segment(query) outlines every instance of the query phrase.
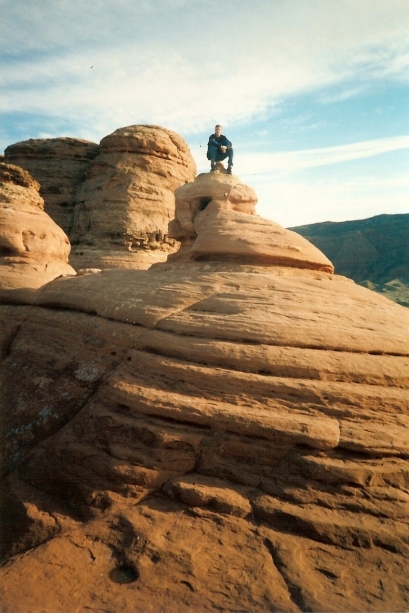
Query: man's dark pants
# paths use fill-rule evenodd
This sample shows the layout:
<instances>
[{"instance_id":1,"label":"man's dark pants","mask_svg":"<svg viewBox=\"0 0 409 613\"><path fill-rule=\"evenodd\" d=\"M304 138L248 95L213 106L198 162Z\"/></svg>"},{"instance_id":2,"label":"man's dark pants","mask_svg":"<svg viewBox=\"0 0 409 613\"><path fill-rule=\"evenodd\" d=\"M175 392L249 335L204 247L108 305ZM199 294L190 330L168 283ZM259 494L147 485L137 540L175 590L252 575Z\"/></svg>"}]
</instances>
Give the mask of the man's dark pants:
<instances>
[{"instance_id":1,"label":"man's dark pants","mask_svg":"<svg viewBox=\"0 0 409 613\"><path fill-rule=\"evenodd\" d=\"M225 153L222 153L219 148L214 147L210 147L210 152L209 150L210 155L211 167L214 167L217 161L222 161L228 158L228 167L233 166L233 148L229 148Z\"/></svg>"}]
</instances>

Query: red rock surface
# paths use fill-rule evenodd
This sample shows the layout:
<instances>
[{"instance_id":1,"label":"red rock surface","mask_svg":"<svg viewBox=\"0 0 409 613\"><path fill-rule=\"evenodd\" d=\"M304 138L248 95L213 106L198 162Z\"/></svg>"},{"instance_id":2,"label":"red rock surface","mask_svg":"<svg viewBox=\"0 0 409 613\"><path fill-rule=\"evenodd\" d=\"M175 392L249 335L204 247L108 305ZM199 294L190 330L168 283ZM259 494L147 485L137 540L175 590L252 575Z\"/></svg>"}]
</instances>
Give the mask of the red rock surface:
<instances>
[{"instance_id":1,"label":"red rock surface","mask_svg":"<svg viewBox=\"0 0 409 613\"><path fill-rule=\"evenodd\" d=\"M75 269L88 267L107 268L149 268L153 263L166 260L167 256L178 248L178 242L168 237L168 223L174 218L175 204L174 190L186 182L194 179L196 167L186 142L174 132L157 126L135 125L119 129L101 140L100 152L91 165L86 179L77 193L74 226L70 236L73 246L71 261Z\"/></svg>"},{"instance_id":2,"label":"red rock surface","mask_svg":"<svg viewBox=\"0 0 409 613\"><path fill-rule=\"evenodd\" d=\"M61 275L76 274L68 263L70 244L66 235L43 210L44 204L39 192L39 184L24 170L14 165L0 163L0 286L5 289L21 288L37 288Z\"/></svg>"},{"instance_id":3,"label":"red rock surface","mask_svg":"<svg viewBox=\"0 0 409 613\"><path fill-rule=\"evenodd\" d=\"M232 223L228 240L253 236L255 214L220 208L215 201L192 215L193 230L182 246L183 256L147 270L112 270L57 280L36 291L3 291L1 311L4 434L8 475L4 483L5 563L0 570L3 610L8 613L194 611L405 611L409 604L409 311L310 262L326 262L300 242L305 259L257 260L238 243L239 260L223 261L215 248L205 262L194 258L194 243L203 237L205 223L197 223L196 215L217 220L216 229ZM280 229L280 253L293 245L293 233Z\"/></svg>"},{"instance_id":4,"label":"red rock surface","mask_svg":"<svg viewBox=\"0 0 409 613\"><path fill-rule=\"evenodd\" d=\"M207 174L200 174L193 183L186 184L176 189L176 218L170 227L173 235L183 242L189 241L189 259L200 260L241 261L248 264L293 266L333 272L335 268L325 255L309 242L294 232L290 232L279 225L255 215L256 193L250 188L242 184L238 177L217 171Z\"/></svg>"},{"instance_id":5,"label":"red rock surface","mask_svg":"<svg viewBox=\"0 0 409 613\"><path fill-rule=\"evenodd\" d=\"M99 152L98 145L89 141L75 138L61 137L60 138L38 139L31 139L13 144L5 149L5 161L19 166L27 170L40 184L40 193L45 203L45 210L52 219L70 236L73 220L73 209L75 201L75 193L85 177L85 173L91 161Z\"/></svg>"}]
</instances>

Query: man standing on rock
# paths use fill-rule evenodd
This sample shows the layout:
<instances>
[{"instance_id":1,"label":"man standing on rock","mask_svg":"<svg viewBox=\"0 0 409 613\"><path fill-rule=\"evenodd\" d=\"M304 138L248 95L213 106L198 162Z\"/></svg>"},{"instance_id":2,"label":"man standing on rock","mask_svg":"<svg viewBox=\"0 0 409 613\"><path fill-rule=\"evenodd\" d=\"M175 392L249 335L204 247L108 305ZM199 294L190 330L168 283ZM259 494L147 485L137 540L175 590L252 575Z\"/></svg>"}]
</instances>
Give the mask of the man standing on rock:
<instances>
[{"instance_id":1,"label":"man standing on rock","mask_svg":"<svg viewBox=\"0 0 409 613\"><path fill-rule=\"evenodd\" d=\"M215 133L210 136L208 143L207 157L211 162L211 171L216 170L216 162L228 158L228 166L227 173L232 175L233 157L233 151L232 144L225 136L221 134L222 126L217 124L215 127Z\"/></svg>"}]
</instances>

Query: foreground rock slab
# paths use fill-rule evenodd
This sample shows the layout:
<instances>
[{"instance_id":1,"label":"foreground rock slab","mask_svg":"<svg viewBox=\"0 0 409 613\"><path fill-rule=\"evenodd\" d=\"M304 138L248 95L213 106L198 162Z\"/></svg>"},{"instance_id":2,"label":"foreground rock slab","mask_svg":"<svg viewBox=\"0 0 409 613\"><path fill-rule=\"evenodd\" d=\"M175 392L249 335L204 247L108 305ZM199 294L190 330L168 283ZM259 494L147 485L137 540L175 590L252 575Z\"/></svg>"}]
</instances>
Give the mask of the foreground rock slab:
<instances>
[{"instance_id":1,"label":"foreground rock slab","mask_svg":"<svg viewBox=\"0 0 409 613\"><path fill-rule=\"evenodd\" d=\"M7 529L0 571L3 609L11 613L115 611L133 612L158 611L404 611L409 604L409 311L331 271L331 263L301 239L293 259L294 234L264 220L259 247L253 233L255 216L252 191L240 188L244 204L220 201L218 194L228 192L224 175L200 178L201 196L190 184L172 227L181 242L180 252L148 270L108 270L55 280L36 291L22 288L1 291L1 334L5 465L3 522ZM207 223L226 236L225 245L207 232ZM280 246L274 246L266 228L278 233ZM238 258L223 259L227 248L232 255L235 244ZM234 175L229 186L239 185Z\"/></svg>"}]
</instances>

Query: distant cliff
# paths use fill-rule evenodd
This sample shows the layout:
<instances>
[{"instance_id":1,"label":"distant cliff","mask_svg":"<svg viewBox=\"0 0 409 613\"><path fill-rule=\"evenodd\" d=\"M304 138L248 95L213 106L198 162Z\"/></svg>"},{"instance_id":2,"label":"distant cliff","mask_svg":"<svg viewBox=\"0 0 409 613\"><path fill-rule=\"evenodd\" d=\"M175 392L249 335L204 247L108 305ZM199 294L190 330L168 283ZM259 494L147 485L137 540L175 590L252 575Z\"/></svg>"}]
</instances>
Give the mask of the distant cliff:
<instances>
[{"instance_id":1,"label":"distant cliff","mask_svg":"<svg viewBox=\"0 0 409 613\"><path fill-rule=\"evenodd\" d=\"M381 215L362 220L342 222L326 222L290 228L305 237L321 250L334 264L336 273L349 277L359 284L379 292L394 301L409 308L409 214L397 214L393 215Z\"/></svg>"}]
</instances>

